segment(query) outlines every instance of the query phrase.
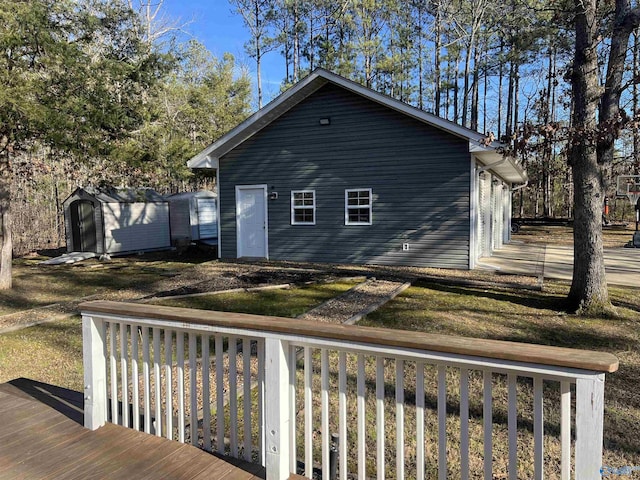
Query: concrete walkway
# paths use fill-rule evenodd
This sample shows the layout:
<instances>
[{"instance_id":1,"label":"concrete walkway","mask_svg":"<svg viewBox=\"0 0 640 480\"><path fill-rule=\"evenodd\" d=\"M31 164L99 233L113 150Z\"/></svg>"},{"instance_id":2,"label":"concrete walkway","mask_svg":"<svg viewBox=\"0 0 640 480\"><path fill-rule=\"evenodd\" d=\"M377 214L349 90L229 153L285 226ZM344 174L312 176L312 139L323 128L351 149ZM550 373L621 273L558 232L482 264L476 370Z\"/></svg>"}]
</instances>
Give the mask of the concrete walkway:
<instances>
[{"instance_id":1,"label":"concrete walkway","mask_svg":"<svg viewBox=\"0 0 640 480\"><path fill-rule=\"evenodd\" d=\"M515 241L494 253L492 257L481 259L481 264L508 273L566 280L571 280L573 264L573 246L567 246L535 245ZM606 248L604 252L607 280L610 285L620 285L640 288L640 249L634 248Z\"/></svg>"}]
</instances>

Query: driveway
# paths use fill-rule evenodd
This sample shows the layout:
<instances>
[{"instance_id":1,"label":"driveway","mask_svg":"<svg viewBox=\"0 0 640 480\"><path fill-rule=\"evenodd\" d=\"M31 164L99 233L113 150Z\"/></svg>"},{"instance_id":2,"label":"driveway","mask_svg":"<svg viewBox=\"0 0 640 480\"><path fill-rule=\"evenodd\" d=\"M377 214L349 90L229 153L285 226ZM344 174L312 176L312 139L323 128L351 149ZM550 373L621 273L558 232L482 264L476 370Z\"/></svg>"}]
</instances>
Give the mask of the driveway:
<instances>
[{"instance_id":1,"label":"driveway","mask_svg":"<svg viewBox=\"0 0 640 480\"><path fill-rule=\"evenodd\" d=\"M482 258L479 267L496 268L503 272L524 275L532 275L541 278L547 278L571 280L573 264L573 247L529 244L517 241L513 241L512 243L495 252L492 257ZM636 287L640 288L640 249L634 248L605 248L604 252L607 281L609 285L619 285Z\"/></svg>"}]
</instances>

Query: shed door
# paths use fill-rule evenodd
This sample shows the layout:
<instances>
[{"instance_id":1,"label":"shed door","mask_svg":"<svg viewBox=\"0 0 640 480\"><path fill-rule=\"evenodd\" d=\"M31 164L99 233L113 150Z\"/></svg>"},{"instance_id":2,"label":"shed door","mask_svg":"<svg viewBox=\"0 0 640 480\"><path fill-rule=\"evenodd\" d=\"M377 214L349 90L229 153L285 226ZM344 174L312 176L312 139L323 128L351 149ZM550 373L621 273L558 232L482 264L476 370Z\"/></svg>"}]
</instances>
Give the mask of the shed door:
<instances>
[{"instance_id":1,"label":"shed door","mask_svg":"<svg viewBox=\"0 0 640 480\"><path fill-rule=\"evenodd\" d=\"M216 199L212 198L196 198L197 206L197 211L199 234L199 239L208 239L217 237L217 220Z\"/></svg>"},{"instance_id":2,"label":"shed door","mask_svg":"<svg viewBox=\"0 0 640 480\"><path fill-rule=\"evenodd\" d=\"M71 203L70 208L71 218L73 250L84 252L97 252L97 246L95 216L95 207L90 201L84 200L78 200Z\"/></svg>"},{"instance_id":3,"label":"shed door","mask_svg":"<svg viewBox=\"0 0 640 480\"><path fill-rule=\"evenodd\" d=\"M267 238L266 185L258 185L256 186L236 186L236 193L237 249L237 257L247 257L268 258Z\"/></svg>"}]
</instances>

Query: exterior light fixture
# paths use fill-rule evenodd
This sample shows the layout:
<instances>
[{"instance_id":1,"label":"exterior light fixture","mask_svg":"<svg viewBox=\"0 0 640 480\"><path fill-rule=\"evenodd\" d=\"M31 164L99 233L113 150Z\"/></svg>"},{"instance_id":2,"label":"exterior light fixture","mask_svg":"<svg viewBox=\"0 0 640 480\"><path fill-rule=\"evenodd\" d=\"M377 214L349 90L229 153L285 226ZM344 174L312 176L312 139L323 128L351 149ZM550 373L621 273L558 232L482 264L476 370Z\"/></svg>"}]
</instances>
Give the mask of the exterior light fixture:
<instances>
[{"instance_id":1,"label":"exterior light fixture","mask_svg":"<svg viewBox=\"0 0 640 480\"><path fill-rule=\"evenodd\" d=\"M330 118L321 118L319 121L320 125L327 126L325 125L330 125Z\"/></svg>"}]
</instances>

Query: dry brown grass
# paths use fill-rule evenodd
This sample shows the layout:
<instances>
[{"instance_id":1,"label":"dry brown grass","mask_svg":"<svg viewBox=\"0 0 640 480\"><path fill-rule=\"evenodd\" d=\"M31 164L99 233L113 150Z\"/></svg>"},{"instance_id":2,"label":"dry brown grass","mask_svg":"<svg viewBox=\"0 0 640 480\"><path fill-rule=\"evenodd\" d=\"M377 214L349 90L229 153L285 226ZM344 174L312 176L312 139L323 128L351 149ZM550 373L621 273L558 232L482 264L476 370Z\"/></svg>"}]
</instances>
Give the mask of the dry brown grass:
<instances>
[{"instance_id":1,"label":"dry brown grass","mask_svg":"<svg viewBox=\"0 0 640 480\"><path fill-rule=\"evenodd\" d=\"M458 287L425 282L416 284L384 307L366 317L361 324L454 335L525 342L610 352L620 358L620 368L618 372L608 375L605 388L604 465L619 467L627 465L640 465L640 442L636 434L640 429L640 353L640 290L632 288L610 288L611 296L619 317L612 319L567 315L564 311L564 300L569 287L566 283L550 281L546 283L544 292L517 289ZM552 399L545 407L545 423L549 434L545 436L545 449L550 459L559 453L557 424L558 418L557 386L545 382L545 395L550 394ZM494 422L494 461L497 473L505 471L505 427L503 418ZM526 447L522 454L523 478L530 478L532 474L527 463L532 451L529 427L521 431ZM452 390L448 422L460 422L456 406L456 392ZM531 387L526 383L520 383L520 401L531 403ZM555 460L546 467L547 478L558 478ZM504 390L504 379L494 378L498 385L493 398ZM529 425L530 419L523 418L524 425Z\"/></svg>"},{"instance_id":2,"label":"dry brown grass","mask_svg":"<svg viewBox=\"0 0 640 480\"><path fill-rule=\"evenodd\" d=\"M512 236L513 239L523 241L527 243L549 245L554 246L559 245L568 246L573 245L573 228L569 226L544 226L527 225L521 227L520 231ZM622 247L629 242L632 238L635 227L635 224L630 224L625 227L607 227L603 229L603 243L605 248L609 248Z\"/></svg>"}]
</instances>

